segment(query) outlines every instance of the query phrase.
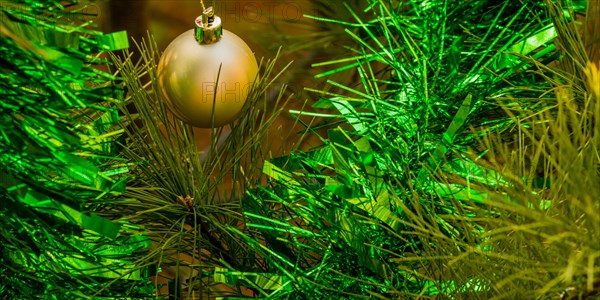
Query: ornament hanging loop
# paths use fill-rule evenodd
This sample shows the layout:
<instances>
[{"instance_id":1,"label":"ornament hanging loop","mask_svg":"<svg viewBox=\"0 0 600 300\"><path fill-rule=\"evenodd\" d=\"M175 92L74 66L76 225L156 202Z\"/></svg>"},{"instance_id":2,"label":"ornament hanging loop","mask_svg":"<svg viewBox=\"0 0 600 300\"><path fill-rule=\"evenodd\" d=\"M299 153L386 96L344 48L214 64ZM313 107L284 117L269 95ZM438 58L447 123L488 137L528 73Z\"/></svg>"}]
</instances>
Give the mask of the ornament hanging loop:
<instances>
[{"instance_id":1,"label":"ornament hanging loop","mask_svg":"<svg viewBox=\"0 0 600 300\"><path fill-rule=\"evenodd\" d=\"M212 7L208 7L202 14L201 16L197 17L195 21L196 25L195 32L195 37L196 41L200 44L210 44L218 42L221 38L222 34L222 26L221 19L217 16L214 15L214 11Z\"/></svg>"}]
</instances>

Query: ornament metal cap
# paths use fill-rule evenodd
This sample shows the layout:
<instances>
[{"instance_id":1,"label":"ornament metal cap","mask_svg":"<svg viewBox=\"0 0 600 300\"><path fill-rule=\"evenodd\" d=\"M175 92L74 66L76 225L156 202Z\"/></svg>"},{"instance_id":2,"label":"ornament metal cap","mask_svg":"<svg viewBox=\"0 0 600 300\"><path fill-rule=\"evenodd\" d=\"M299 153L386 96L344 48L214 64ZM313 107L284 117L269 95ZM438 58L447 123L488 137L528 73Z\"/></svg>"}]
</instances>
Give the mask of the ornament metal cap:
<instances>
[{"instance_id":1,"label":"ornament metal cap","mask_svg":"<svg viewBox=\"0 0 600 300\"><path fill-rule=\"evenodd\" d=\"M195 38L198 43L203 44L211 44L217 42L221 39L222 33L222 23L219 17L214 15L213 7L208 7L202 14L201 16L197 17L195 21L196 25L195 32Z\"/></svg>"}]
</instances>

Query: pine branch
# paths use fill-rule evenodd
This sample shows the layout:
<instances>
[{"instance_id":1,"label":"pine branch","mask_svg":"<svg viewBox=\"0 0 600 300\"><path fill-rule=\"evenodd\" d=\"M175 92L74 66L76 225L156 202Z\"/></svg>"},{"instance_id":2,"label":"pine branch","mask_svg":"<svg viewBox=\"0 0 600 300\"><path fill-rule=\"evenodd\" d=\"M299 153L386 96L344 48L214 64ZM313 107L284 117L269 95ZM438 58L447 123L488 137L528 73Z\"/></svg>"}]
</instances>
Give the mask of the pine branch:
<instances>
[{"instance_id":1,"label":"pine branch","mask_svg":"<svg viewBox=\"0 0 600 300\"><path fill-rule=\"evenodd\" d=\"M267 154L263 150L269 128L280 114L287 100L281 100L285 86L273 100L268 90L281 74L273 72L276 59L262 64L263 72L251 91L240 118L227 128L217 128L212 131L210 146L206 154L196 147L193 129L170 115L160 98L156 78L156 71L159 52L150 37L150 41L141 41L137 50L141 55L140 61L135 62L130 59L131 53L126 51L121 57L112 56L117 68L129 93L128 99L133 104L134 110L124 105L120 108L126 117L123 127L128 137L124 145L126 160L139 163L131 170L136 176L135 184L125 194L132 202L123 202L123 210L129 212L128 221L145 226L160 251L149 253L145 259L146 263L152 262L181 265L180 270L199 264L210 269L226 264L240 270L250 270L258 267L247 260L256 251L235 237L228 227L243 228L243 217L239 199L246 189L260 183L260 167ZM187 286L195 286L202 293L209 293L212 289L201 271L197 277L175 278L180 283L188 281ZM191 261L179 260L180 255L189 257ZM179 242L173 244L174 238L182 238Z\"/></svg>"}]
</instances>

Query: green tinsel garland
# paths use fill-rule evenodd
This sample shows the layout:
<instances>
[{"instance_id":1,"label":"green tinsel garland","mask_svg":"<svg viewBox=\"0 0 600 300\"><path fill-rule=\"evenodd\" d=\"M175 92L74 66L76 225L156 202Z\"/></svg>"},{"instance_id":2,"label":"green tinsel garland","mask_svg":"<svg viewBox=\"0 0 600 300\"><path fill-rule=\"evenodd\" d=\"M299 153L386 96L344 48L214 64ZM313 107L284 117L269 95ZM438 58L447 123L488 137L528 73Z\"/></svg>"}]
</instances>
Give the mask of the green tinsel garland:
<instances>
[{"instance_id":1,"label":"green tinsel garland","mask_svg":"<svg viewBox=\"0 0 600 300\"><path fill-rule=\"evenodd\" d=\"M0 179L0 299L41 299L140 297L151 295L153 290L144 269L134 264L135 252L148 246L148 240L140 235L141 229L100 217L92 211L99 206L108 204L125 191L128 162L117 159L119 150L113 140L122 133L115 127L120 119L114 104L120 102L124 91L111 83L115 77L98 68L108 63L98 54L129 47L125 31L106 35L88 28L91 23L85 12L88 5L73 1L20 1L2 1L0 12Z\"/></svg>"},{"instance_id":2,"label":"green tinsel garland","mask_svg":"<svg viewBox=\"0 0 600 300\"><path fill-rule=\"evenodd\" d=\"M481 159L497 150L482 148L482 140L491 135L503 136L499 144L510 143L513 132L521 128L517 120L547 109L556 103L553 84L539 67L559 61L561 54L555 41L562 27L556 20L572 21L586 10L586 1L565 2L561 7L549 1L371 1L363 4L367 19L361 18L346 4L346 8L355 21L344 20L345 32L356 44L347 51L348 55L316 66L339 65L317 77L344 72L354 78L349 85L327 81L340 92L309 89L323 96L313 107L333 109L332 113L291 112L299 115L331 118L328 133L321 148L265 162L264 173L273 178L273 188L256 189L244 201L251 234L237 231L249 244L267 244L260 249L272 273L261 276L222 272L222 281L256 287L259 282L272 282L260 286L269 297L293 299L299 297L310 299L341 298L354 299L376 297L388 299L444 296L462 299L486 299L503 294L496 284L502 277L493 275L495 265L490 258L500 247L493 248L487 225L508 211L486 207L490 200L503 203L507 191L518 187L510 182L511 172L481 166ZM463 268L459 275L448 266L475 249L490 251L490 257L480 257L487 269ZM533 297L532 285L524 284L510 291L510 297ZM547 209L547 204L527 200L524 204ZM306 128L315 135L318 128ZM319 18L327 23L339 21Z\"/></svg>"}]
</instances>

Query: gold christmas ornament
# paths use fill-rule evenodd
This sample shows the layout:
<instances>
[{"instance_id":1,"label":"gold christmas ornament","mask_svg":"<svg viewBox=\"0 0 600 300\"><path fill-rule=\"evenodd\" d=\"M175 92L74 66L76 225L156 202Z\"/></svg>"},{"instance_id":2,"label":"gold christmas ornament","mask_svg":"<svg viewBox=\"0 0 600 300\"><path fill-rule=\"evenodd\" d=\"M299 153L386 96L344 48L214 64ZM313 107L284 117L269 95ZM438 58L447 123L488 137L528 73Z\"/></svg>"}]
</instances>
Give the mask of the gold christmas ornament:
<instances>
[{"instance_id":1,"label":"gold christmas ornament","mask_svg":"<svg viewBox=\"0 0 600 300\"><path fill-rule=\"evenodd\" d=\"M193 126L204 128L219 127L234 121L239 115L258 72L258 64L251 49L243 40L231 32L223 29L221 25L221 19L213 14L212 7L208 7L196 21L196 28L182 34L173 40L161 56L158 66L158 83L160 91L167 107L176 117Z\"/></svg>"}]
</instances>

